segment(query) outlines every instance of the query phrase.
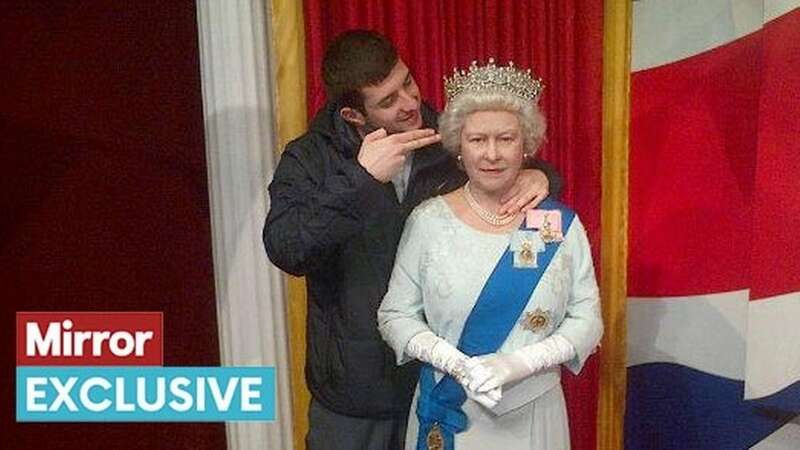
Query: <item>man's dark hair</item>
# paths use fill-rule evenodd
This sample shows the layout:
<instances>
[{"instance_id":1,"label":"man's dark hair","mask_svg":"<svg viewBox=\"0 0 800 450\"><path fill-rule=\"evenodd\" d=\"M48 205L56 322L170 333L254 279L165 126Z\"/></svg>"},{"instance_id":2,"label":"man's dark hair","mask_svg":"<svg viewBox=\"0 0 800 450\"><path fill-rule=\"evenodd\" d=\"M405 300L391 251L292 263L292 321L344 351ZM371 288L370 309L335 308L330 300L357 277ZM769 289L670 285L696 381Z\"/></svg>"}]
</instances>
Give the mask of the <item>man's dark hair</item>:
<instances>
[{"instance_id":1,"label":"man's dark hair","mask_svg":"<svg viewBox=\"0 0 800 450\"><path fill-rule=\"evenodd\" d=\"M395 47L387 38L377 32L366 30L352 30L343 33L336 37L327 47L322 64L323 79L328 99L339 102L341 106L353 107L364 112L364 100L360 91L362 87L378 84L388 76L398 59L398 55Z\"/></svg>"}]
</instances>

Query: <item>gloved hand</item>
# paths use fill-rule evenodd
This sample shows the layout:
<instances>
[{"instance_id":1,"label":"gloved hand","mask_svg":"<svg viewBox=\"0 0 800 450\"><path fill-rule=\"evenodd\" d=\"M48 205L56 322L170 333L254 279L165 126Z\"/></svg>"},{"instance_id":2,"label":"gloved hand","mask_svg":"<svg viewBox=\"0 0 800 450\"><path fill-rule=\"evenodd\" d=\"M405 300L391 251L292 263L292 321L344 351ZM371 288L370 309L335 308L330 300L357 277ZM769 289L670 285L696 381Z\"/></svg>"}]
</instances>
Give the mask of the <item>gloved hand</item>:
<instances>
[{"instance_id":1,"label":"gloved hand","mask_svg":"<svg viewBox=\"0 0 800 450\"><path fill-rule=\"evenodd\" d=\"M448 342L430 331L426 331L414 335L409 341L406 347L406 354L421 361L431 364L435 368L452 376L457 379L464 378L463 365L468 357Z\"/></svg>"},{"instance_id":2,"label":"gloved hand","mask_svg":"<svg viewBox=\"0 0 800 450\"><path fill-rule=\"evenodd\" d=\"M477 367L474 372L471 370L470 361L474 361L474 358L470 358L465 363L464 369L465 376L460 382L464 388L467 397L487 408L491 409L495 407L502 397L502 388L498 387L484 392L477 392L469 388L469 386L472 380L469 376L477 376L482 377L488 369L487 369L482 366Z\"/></svg>"},{"instance_id":3,"label":"gloved hand","mask_svg":"<svg viewBox=\"0 0 800 450\"><path fill-rule=\"evenodd\" d=\"M497 388L486 392L477 393L464 386L465 392L468 398L476 402L489 409L494 408L497 404L501 400L502 394L501 388Z\"/></svg>"},{"instance_id":4,"label":"gloved hand","mask_svg":"<svg viewBox=\"0 0 800 450\"><path fill-rule=\"evenodd\" d=\"M511 353L493 353L476 357L470 358L465 365L467 369L467 388L478 393L488 392L501 388L505 385L522 379L542 370L568 361L574 357L576 352L572 344L563 337L555 334L539 342L519 349Z\"/></svg>"},{"instance_id":5,"label":"gloved hand","mask_svg":"<svg viewBox=\"0 0 800 450\"><path fill-rule=\"evenodd\" d=\"M488 408L492 408L499 402L501 395L500 389L489 389L480 393L472 391L467 387L470 383L465 363L470 359L450 343L428 330L417 334L410 339L406 347L406 354L419 360L430 364L437 369L453 377L464 387L468 397Z\"/></svg>"}]
</instances>

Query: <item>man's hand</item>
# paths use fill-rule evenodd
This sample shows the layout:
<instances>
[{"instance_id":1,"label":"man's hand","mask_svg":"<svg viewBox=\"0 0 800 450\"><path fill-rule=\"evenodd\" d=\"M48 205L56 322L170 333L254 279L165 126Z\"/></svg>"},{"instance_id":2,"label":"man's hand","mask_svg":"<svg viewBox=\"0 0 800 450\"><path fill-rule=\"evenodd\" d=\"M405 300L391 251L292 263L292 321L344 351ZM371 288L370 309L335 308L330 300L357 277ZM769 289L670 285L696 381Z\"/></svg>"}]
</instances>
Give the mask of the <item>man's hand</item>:
<instances>
[{"instance_id":1,"label":"man's hand","mask_svg":"<svg viewBox=\"0 0 800 450\"><path fill-rule=\"evenodd\" d=\"M522 211L526 211L534 208L549 195L549 181L546 175L541 171L537 169L522 169L514 185L504 196L501 200L501 209L497 212L501 215L512 214Z\"/></svg>"},{"instance_id":2,"label":"man's hand","mask_svg":"<svg viewBox=\"0 0 800 450\"><path fill-rule=\"evenodd\" d=\"M387 135L386 130L382 128L365 135L357 159L359 163L369 174L382 183L388 182L402 169L408 154L412 151L440 141L441 136L432 129L422 129Z\"/></svg>"}]
</instances>

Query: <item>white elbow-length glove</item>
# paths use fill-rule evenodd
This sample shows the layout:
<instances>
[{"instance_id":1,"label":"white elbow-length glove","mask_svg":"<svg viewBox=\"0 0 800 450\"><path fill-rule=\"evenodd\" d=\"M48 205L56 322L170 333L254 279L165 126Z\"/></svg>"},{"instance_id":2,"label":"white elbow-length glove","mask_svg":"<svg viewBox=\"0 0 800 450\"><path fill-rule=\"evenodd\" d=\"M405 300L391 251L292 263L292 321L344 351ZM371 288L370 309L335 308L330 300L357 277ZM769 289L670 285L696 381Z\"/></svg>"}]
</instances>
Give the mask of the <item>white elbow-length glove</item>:
<instances>
[{"instance_id":1,"label":"white elbow-length glove","mask_svg":"<svg viewBox=\"0 0 800 450\"><path fill-rule=\"evenodd\" d=\"M500 389L505 385L525 378L539 371L561 364L570 360L577 354L573 345L562 336L555 334L537 343L523 347L511 353L493 353L471 358L466 362L468 385L468 391L472 390L479 394Z\"/></svg>"},{"instance_id":2,"label":"white elbow-length glove","mask_svg":"<svg viewBox=\"0 0 800 450\"><path fill-rule=\"evenodd\" d=\"M437 369L453 377L463 386L468 397L473 400L488 408L494 407L500 401L500 389L487 389L480 393L472 391L468 388L470 381L465 365L470 358L445 340L439 337L429 330L417 334L410 339L406 347L406 354L421 361L428 363Z\"/></svg>"}]
</instances>

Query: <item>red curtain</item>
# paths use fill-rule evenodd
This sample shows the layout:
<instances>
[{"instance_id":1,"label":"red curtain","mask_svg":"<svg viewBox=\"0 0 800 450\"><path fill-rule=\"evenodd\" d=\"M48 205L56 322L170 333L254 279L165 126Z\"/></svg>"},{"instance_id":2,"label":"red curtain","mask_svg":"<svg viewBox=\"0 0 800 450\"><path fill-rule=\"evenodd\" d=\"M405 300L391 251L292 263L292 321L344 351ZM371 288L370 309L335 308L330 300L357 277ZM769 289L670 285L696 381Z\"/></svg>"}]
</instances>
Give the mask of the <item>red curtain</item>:
<instances>
[{"instance_id":1,"label":"red curtain","mask_svg":"<svg viewBox=\"0 0 800 450\"><path fill-rule=\"evenodd\" d=\"M473 60L485 61L491 56L503 63L511 59L519 66L531 68L546 84L541 104L548 120L547 142L538 156L555 164L566 181L562 199L578 211L593 243L595 262L599 264L599 242L601 174L602 34L603 4L601 0L538 1L526 0L476 0L404 1L306 0L304 5L306 25L306 43L309 116L313 115L325 102L321 76L321 63L326 43L340 32L355 28L377 29L395 42L402 57L411 69L426 100L439 109L443 106L442 76L451 74L453 67L465 67ZM598 366L594 356L578 378L565 373L563 380L567 397L573 449L595 449Z\"/></svg>"}]
</instances>

